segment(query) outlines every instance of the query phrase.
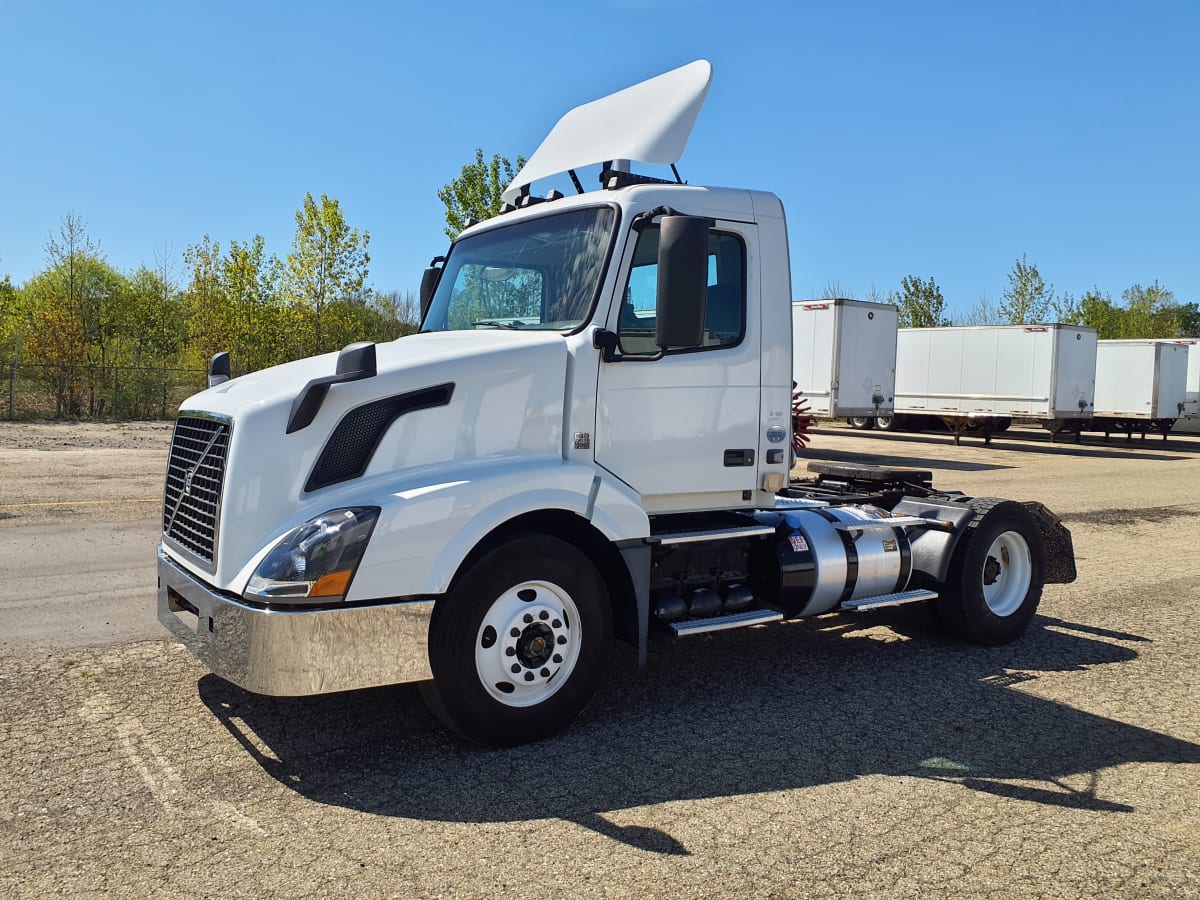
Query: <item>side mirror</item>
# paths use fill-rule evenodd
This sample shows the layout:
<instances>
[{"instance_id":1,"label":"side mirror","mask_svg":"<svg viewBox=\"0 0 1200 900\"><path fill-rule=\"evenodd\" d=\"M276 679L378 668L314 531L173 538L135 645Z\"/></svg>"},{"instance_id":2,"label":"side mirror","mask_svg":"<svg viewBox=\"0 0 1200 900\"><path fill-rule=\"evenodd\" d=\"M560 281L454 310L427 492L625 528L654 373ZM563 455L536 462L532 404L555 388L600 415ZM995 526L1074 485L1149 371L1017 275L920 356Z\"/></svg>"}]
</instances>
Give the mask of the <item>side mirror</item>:
<instances>
[{"instance_id":1,"label":"side mirror","mask_svg":"<svg viewBox=\"0 0 1200 900\"><path fill-rule=\"evenodd\" d=\"M445 262L446 257L438 256L433 259L430 265L423 272L419 295L421 319L423 323L428 312L442 274L441 264Z\"/></svg>"},{"instance_id":2,"label":"side mirror","mask_svg":"<svg viewBox=\"0 0 1200 900\"><path fill-rule=\"evenodd\" d=\"M364 341L347 345L339 353L336 364L335 373L339 376L354 376L358 378L371 377L377 374L376 349L374 342Z\"/></svg>"},{"instance_id":3,"label":"side mirror","mask_svg":"<svg viewBox=\"0 0 1200 900\"><path fill-rule=\"evenodd\" d=\"M214 355L210 361L207 382L209 387L213 387L230 380L231 372L230 356L228 352L221 352Z\"/></svg>"},{"instance_id":4,"label":"side mirror","mask_svg":"<svg viewBox=\"0 0 1200 900\"><path fill-rule=\"evenodd\" d=\"M670 215L661 218L658 254L656 310L656 344L662 348L689 348L702 346L706 313L708 266L707 252L710 220L702 217Z\"/></svg>"}]
</instances>

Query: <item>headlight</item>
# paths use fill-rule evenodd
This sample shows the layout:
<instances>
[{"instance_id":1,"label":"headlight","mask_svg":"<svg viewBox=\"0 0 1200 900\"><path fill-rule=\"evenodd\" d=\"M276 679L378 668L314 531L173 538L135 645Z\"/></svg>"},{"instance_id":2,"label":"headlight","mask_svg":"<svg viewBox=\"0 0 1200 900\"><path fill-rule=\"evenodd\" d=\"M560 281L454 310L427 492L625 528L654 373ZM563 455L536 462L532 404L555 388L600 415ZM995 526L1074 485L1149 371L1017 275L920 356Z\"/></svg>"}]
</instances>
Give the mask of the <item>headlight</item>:
<instances>
[{"instance_id":1,"label":"headlight","mask_svg":"<svg viewBox=\"0 0 1200 900\"><path fill-rule=\"evenodd\" d=\"M367 545L380 510L375 507L354 507L329 511L292 530L278 541L256 569L243 595L249 599L302 601L306 599L342 600Z\"/></svg>"}]
</instances>

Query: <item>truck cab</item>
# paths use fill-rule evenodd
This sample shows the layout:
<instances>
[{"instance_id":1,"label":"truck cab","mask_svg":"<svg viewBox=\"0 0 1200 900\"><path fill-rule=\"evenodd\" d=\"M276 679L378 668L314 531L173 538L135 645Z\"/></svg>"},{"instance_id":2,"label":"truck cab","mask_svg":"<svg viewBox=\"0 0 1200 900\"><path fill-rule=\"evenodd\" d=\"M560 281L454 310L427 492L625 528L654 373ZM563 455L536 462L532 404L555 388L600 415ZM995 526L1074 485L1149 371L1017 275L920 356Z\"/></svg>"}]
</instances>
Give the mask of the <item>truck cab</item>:
<instances>
[{"instance_id":1,"label":"truck cab","mask_svg":"<svg viewBox=\"0 0 1200 900\"><path fill-rule=\"evenodd\" d=\"M676 162L708 89L712 69L703 60L574 110L562 119L506 192L505 212L465 230L423 280L421 331L384 345L362 344L233 379L214 371L210 387L182 404L170 451L159 557L159 619L215 672L253 692L278 695L312 694L423 680L432 707L454 731L486 744L510 744L539 739L564 728L585 704L603 670L612 636L633 642L644 662L655 634L673 637L905 602L930 602L967 638L988 643L1014 639L1032 619L1044 581L1074 577L1069 534L1041 505L977 500L934 491L920 473L831 471L810 485L789 485L792 348L788 241L782 204L768 192L675 184L632 173L626 160ZM602 161L600 191L534 196L535 180ZM635 123L614 139L612 121Z\"/></svg>"}]
</instances>

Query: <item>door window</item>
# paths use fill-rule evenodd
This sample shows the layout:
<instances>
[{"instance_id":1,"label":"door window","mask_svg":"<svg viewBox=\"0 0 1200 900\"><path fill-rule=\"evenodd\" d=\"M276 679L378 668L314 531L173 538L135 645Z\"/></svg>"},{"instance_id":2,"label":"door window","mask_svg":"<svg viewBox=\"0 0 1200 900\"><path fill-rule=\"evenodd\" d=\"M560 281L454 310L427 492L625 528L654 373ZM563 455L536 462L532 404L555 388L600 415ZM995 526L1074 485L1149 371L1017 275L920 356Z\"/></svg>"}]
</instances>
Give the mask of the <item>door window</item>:
<instances>
[{"instance_id":1,"label":"door window","mask_svg":"<svg viewBox=\"0 0 1200 900\"><path fill-rule=\"evenodd\" d=\"M718 349L740 344L745 328L745 250L741 239L734 234L710 231L708 239L708 282L703 346L671 353ZM620 313L617 331L622 352L630 354L650 354L658 351L655 338L656 318L657 261L659 240L659 227L651 226L644 229L639 235Z\"/></svg>"}]
</instances>

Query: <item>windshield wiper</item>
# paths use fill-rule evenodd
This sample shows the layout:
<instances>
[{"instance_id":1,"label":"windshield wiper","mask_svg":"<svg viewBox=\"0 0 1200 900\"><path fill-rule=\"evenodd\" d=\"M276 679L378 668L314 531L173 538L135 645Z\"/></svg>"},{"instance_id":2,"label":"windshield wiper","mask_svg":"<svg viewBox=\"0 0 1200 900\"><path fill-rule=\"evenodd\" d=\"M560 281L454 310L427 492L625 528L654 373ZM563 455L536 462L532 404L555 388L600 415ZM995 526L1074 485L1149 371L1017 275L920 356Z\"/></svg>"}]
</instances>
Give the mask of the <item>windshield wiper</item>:
<instances>
[{"instance_id":1,"label":"windshield wiper","mask_svg":"<svg viewBox=\"0 0 1200 900\"><path fill-rule=\"evenodd\" d=\"M523 323L518 322L512 323L493 320L479 320L472 322L472 326L490 326L512 330L520 330Z\"/></svg>"}]
</instances>

